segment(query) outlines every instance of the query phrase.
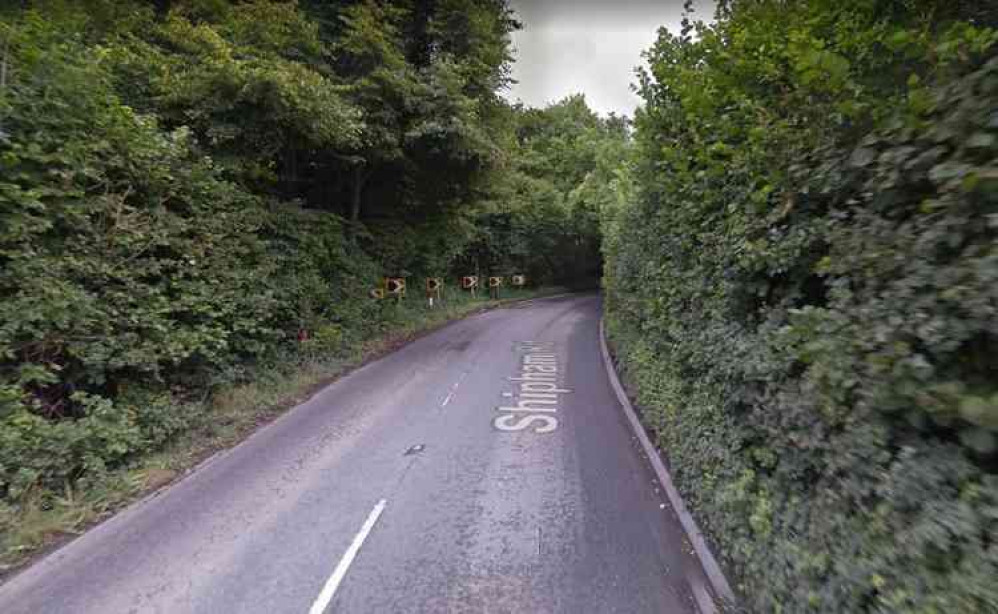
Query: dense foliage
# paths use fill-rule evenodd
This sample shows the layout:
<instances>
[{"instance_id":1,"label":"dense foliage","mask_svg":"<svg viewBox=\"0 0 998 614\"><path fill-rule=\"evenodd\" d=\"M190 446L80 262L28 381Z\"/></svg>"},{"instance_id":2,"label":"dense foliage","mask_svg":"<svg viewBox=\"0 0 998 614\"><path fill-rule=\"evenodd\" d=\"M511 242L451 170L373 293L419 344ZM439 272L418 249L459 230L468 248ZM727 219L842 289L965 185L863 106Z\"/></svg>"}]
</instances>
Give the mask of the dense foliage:
<instances>
[{"instance_id":1,"label":"dense foliage","mask_svg":"<svg viewBox=\"0 0 998 614\"><path fill-rule=\"evenodd\" d=\"M367 298L383 275L424 276L517 272L561 245L542 244L546 231L581 242L566 196L546 186L543 197L523 188L523 181L545 182L562 169L523 173L518 132L532 113L503 102L498 93L509 82L510 32L518 26L503 0L437 0L433 2L180 0L149 3L136 0L39 0L0 7L0 396L0 521L56 495L69 497L105 472L164 444L189 427L200 400L220 386L252 377L257 366L319 353L345 352L382 333L406 309ZM538 284L574 276L563 266L528 270ZM575 132L598 132L602 124L577 100L572 111L585 119ZM516 248L502 228L518 228ZM586 237L587 254L596 254L596 240ZM512 210L505 199L520 189ZM535 199L551 199L535 211Z\"/></svg>"},{"instance_id":2,"label":"dense foliage","mask_svg":"<svg viewBox=\"0 0 998 614\"><path fill-rule=\"evenodd\" d=\"M478 217L479 239L467 252L480 266L499 271L522 271L534 279L550 279L582 289L597 287L601 271L599 213L603 204L601 186L605 185L603 172L616 167L628 139L626 118L601 118L591 111L581 95L575 95L542 109L515 108L511 114L512 140L506 147L510 162L502 174L495 176L490 197Z\"/></svg>"},{"instance_id":3,"label":"dense foliage","mask_svg":"<svg viewBox=\"0 0 998 614\"><path fill-rule=\"evenodd\" d=\"M380 278L526 273L531 280L590 287L602 273L611 338L686 497L738 580L745 606L756 611L998 611L998 317L998 10L973 0L722 0L712 25L686 23L679 35L662 30L639 84L645 104L634 119L596 116L577 95L540 110L508 105L498 94L510 82L510 33L519 27L504 0L251 0L38 0L0 6L0 531L27 506L71 493L186 431L218 387L252 378L259 366L345 352L382 333L412 307L366 298Z\"/></svg>"},{"instance_id":4,"label":"dense foliage","mask_svg":"<svg viewBox=\"0 0 998 614\"><path fill-rule=\"evenodd\" d=\"M715 24L688 24L679 36L662 31L641 84L645 106L636 117L635 150L617 192L637 195L603 211L610 334L687 499L737 578L745 604L754 611L984 612L998 610L998 302L998 15L983 3L903 0L722 1Z\"/></svg>"}]
</instances>

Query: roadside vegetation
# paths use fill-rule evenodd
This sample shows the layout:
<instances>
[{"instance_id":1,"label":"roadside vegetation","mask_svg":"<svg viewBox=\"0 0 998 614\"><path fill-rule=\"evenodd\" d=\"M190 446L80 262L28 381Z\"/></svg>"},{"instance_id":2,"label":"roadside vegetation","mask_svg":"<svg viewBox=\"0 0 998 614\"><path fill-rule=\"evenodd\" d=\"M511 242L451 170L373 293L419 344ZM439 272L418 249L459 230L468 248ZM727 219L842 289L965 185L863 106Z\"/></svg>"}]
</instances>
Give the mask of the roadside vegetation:
<instances>
[{"instance_id":1,"label":"roadside vegetation","mask_svg":"<svg viewBox=\"0 0 998 614\"><path fill-rule=\"evenodd\" d=\"M510 80L510 33L520 26L504 0L252 0L29 0L0 7L0 569L172 478L308 395L310 389L420 331L492 303L457 290L458 276L526 274L533 294L543 287L596 288L602 275L608 330L618 361L686 499L736 583L745 609L761 612L998 612L998 9L974 0L721 0L713 23L685 23L682 32L661 31L638 81L645 106L630 118L596 116L579 95L538 110L509 104L498 95ZM408 298L377 300L369 295L386 276L408 279ZM443 306L424 306L422 282L432 276L447 281Z\"/></svg>"},{"instance_id":2,"label":"roadside vegetation","mask_svg":"<svg viewBox=\"0 0 998 614\"><path fill-rule=\"evenodd\" d=\"M714 24L688 24L682 33L662 32L648 55L630 158L621 170L618 205L603 207L607 322L616 353L687 501L736 579L746 608L760 612L998 612L998 235L998 11L993 3L922 0L721 1Z\"/></svg>"},{"instance_id":3,"label":"roadside vegetation","mask_svg":"<svg viewBox=\"0 0 998 614\"><path fill-rule=\"evenodd\" d=\"M386 303L377 327L331 345L325 339L310 339L295 346L282 346L254 363L245 377L203 390L201 394L173 400L171 405L159 409L170 414L178 426L152 445L136 449L119 462L84 472L73 482L67 481L62 489L36 487L5 508L0 516L0 576L21 564L40 549L60 543L119 510L124 505L181 477L214 453L234 445L288 409L308 399L314 392L352 369L393 350L417 336L459 318L509 302L561 293L563 288L545 287L514 290L504 289L499 302L482 295L476 297L452 288L443 291L443 301L430 308L423 302ZM54 441L48 449L59 452Z\"/></svg>"},{"instance_id":4,"label":"roadside vegetation","mask_svg":"<svg viewBox=\"0 0 998 614\"><path fill-rule=\"evenodd\" d=\"M509 81L510 31L519 26L502 0L409 2L38 0L0 6L0 395L0 565L10 566L62 533L70 532L187 467L212 449L231 443L313 386L411 333L486 305L456 289L459 275L505 276L504 296L527 296L556 284L596 288L599 272L596 208L573 191L594 161L601 142L625 139L622 122L601 120L576 98L542 111L512 107L497 94ZM403 301L369 296L386 275L409 280ZM423 279L444 278L446 299L433 311L424 308ZM510 293L509 276L526 273L529 289Z\"/></svg>"}]
</instances>

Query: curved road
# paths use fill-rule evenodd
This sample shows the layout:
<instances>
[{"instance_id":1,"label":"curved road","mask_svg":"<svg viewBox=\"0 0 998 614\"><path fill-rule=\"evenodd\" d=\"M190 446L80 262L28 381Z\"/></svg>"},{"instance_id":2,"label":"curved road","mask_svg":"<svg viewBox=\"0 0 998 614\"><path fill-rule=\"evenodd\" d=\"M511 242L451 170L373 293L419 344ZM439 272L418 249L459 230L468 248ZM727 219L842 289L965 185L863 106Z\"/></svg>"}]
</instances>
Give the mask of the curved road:
<instances>
[{"instance_id":1,"label":"curved road","mask_svg":"<svg viewBox=\"0 0 998 614\"><path fill-rule=\"evenodd\" d=\"M635 444L607 378L599 348L599 297L579 296L538 301L484 313L447 326L339 380L235 448L218 455L181 482L137 504L35 564L0 587L0 611L6 614L156 612L164 613L475 612L697 612L693 595L706 581L671 508L657 491L653 475Z\"/></svg>"}]
</instances>

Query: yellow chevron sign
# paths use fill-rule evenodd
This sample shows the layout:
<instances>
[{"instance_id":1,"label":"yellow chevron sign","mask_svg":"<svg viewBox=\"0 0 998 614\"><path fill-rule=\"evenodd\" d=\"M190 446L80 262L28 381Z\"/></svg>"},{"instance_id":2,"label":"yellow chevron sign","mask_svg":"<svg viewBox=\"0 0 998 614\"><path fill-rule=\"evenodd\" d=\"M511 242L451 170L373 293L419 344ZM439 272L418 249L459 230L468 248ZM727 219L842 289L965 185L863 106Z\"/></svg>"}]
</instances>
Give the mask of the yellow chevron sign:
<instances>
[{"instance_id":1,"label":"yellow chevron sign","mask_svg":"<svg viewBox=\"0 0 998 614\"><path fill-rule=\"evenodd\" d=\"M489 277L488 284L490 288L494 288L502 286L503 281L503 277Z\"/></svg>"},{"instance_id":2,"label":"yellow chevron sign","mask_svg":"<svg viewBox=\"0 0 998 614\"><path fill-rule=\"evenodd\" d=\"M512 285L514 286L521 287L525 285L526 279L524 275L513 275L512 278Z\"/></svg>"},{"instance_id":3,"label":"yellow chevron sign","mask_svg":"<svg viewBox=\"0 0 998 614\"><path fill-rule=\"evenodd\" d=\"M425 284L426 282L426 291L430 293L437 292L442 288L443 283L442 279L438 278L427 278Z\"/></svg>"},{"instance_id":4,"label":"yellow chevron sign","mask_svg":"<svg viewBox=\"0 0 998 614\"><path fill-rule=\"evenodd\" d=\"M403 296L405 295L406 285L405 279L401 278L385 278L385 287L387 292L394 295Z\"/></svg>"}]
</instances>

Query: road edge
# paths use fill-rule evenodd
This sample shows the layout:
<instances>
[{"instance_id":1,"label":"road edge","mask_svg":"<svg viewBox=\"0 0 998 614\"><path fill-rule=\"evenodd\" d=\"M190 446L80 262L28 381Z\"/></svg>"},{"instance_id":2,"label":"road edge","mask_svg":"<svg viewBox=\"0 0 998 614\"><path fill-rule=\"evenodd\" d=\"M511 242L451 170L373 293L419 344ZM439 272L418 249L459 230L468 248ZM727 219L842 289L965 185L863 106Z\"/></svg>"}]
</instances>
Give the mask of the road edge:
<instances>
[{"instance_id":1,"label":"road edge","mask_svg":"<svg viewBox=\"0 0 998 614\"><path fill-rule=\"evenodd\" d=\"M658 451L652 443L621 383L609 351L606 340L604 319L601 315L599 325L600 349L606 371L612 387L633 432L649 461L656 477L678 517L695 553L699 559L715 596L721 601L723 611L733 608L736 602L735 596L728 581L699 528L676 487ZM698 603L703 611L704 606Z\"/></svg>"}]
</instances>

